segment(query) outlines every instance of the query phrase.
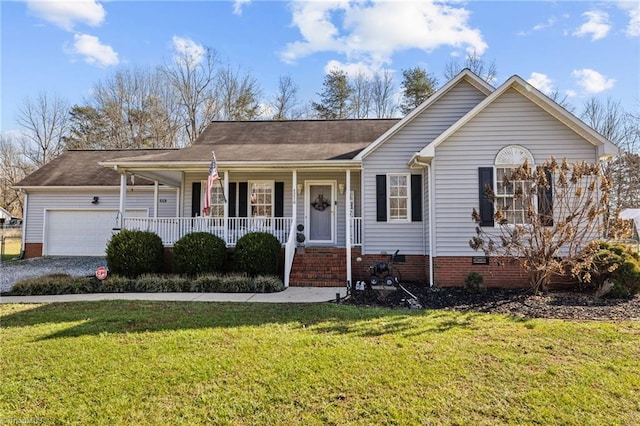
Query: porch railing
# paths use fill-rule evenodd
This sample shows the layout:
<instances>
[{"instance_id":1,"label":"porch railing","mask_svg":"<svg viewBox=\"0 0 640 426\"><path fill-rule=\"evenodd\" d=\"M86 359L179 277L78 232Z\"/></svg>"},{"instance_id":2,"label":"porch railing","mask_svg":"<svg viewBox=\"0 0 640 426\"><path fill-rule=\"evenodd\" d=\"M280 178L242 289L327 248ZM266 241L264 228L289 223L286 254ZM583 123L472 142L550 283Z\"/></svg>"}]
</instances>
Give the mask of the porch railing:
<instances>
[{"instance_id":1,"label":"porch railing","mask_svg":"<svg viewBox=\"0 0 640 426\"><path fill-rule=\"evenodd\" d=\"M185 235L194 232L208 232L218 236L224 240L228 246L235 246L239 238L248 233L261 231L270 233L276 237L282 245L286 244L292 231L292 227L294 222L292 218L255 217L249 218L227 218L225 224L225 218L197 217L190 218L184 217L158 218L124 217L124 229L151 231L159 235L165 246L171 246Z\"/></svg>"},{"instance_id":2,"label":"porch railing","mask_svg":"<svg viewBox=\"0 0 640 426\"><path fill-rule=\"evenodd\" d=\"M285 261L284 282L285 288L289 286L291 272L295 255L296 245L296 241L295 222L292 220L289 232L289 236L287 241L285 245Z\"/></svg>"},{"instance_id":3,"label":"porch railing","mask_svg":"<svg viewBox=\"0 0 640 426\"><path fill-rule=\"evenodd\" d=\"M362 217L351 217L351 246L362 246Z\"/></svg>"}]
</instances>

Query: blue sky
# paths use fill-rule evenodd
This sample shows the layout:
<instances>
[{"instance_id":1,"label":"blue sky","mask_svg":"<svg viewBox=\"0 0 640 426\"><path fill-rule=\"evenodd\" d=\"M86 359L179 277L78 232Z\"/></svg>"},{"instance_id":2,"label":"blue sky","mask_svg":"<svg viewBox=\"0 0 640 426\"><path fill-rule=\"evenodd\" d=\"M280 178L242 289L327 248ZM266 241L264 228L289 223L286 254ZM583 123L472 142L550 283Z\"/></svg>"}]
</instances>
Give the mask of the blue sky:
<instances>
[{"instance_id":1,"label":"blue sky","mask_svg":"<svg viewBox=\"0 0 640 426\"><path fill-rule=\"evenodd\" d=\"M274 95L279 75L290 75L300 88L299 97L302 101L318 100L324 74L333 67L340 67L348 72L393 70L395 86L399 89L402 69L420 66L435 74L443 85L445 65L454 58L462 60L467 53L474 50L495 61L498 71L495 87L516 73L546 93L556 89L568 98L579 113L584 100L592 96L619 101L627 111L640 111L640 2L634 1L384 1L172 1L24 0L0 2L1 46L1 132L17 129L16 111L26 97L35 97L40 92L59 95L72 104L82 104L95 83L112 75L119 67L154 66L170 60L176 49L212 47L223 61L243 68L257 78L267 99Z\"/></svg>"}]
</instances>

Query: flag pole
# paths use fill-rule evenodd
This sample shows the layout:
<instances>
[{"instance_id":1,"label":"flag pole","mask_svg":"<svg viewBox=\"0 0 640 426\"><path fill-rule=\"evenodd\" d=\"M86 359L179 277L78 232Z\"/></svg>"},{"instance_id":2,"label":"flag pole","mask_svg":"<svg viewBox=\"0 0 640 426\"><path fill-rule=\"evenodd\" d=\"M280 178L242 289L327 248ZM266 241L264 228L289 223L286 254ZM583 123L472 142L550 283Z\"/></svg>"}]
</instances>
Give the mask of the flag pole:
<instances>
[{"instance_id":1,"label":"flag pole","mask_svg":"<svg viewBox=\"0 0 640 426\"><path fill-rule=\"evenodd\" d=\"M221 181L221 178L218 178L218 182L222 193L223 199L226 204L227 201L226 196L224 190L224 188ZM217 171L217 161L214 150L213 152L212 150L212 155L213 161Z\"/></svg>"}]
</instances>

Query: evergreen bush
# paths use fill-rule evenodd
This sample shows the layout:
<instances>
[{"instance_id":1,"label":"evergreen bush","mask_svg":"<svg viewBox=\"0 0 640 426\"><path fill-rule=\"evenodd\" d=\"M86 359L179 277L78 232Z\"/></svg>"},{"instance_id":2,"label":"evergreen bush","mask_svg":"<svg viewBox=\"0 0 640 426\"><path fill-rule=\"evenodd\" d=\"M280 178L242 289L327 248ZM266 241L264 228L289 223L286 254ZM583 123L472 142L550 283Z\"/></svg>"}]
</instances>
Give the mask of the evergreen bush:
<instances>
[{"instance_id":1,"label":"evergreen bush","mask_svg":"<svg viewBox=\"0 0 640 426\"><path fill-rule=\"evenodd\" d=\"M216 235L204 232L194 232L186 235L176 242L173 248L173 259L174 271L179 274L194 276L206 273L218 273L223 271L226 254L226 246L224 241Z\"/></svg>"},{"instance_id":2,"label":"evergreen bush","mask_svg":"<svg viewBox=\"0 0 640 426\"><path fill-rule=\"evenodd\" d=\"M278 275L278 263L280 255L281 246L276 237L271 234L264 232L253 232L245 235L238 240L235 250L235 256L236 266L239 271L247 274L252 277L259 275Z\"/></svg>"},{"instance_id":3,"label":"evergreen bush","mask_svg":"<svg viewBox=\"0 0 640 426\"><path fill-rule=\"evenodd\" d=\"M152 232L136 230L128 230L124 229L112 237L107 246L106 253L106 259L110 274L111 273L123 275L130 278L135 278L146 273L156 273L160 271L163 264L164 250L161 238L156 234Z\"/></svg>"}]
</instances>

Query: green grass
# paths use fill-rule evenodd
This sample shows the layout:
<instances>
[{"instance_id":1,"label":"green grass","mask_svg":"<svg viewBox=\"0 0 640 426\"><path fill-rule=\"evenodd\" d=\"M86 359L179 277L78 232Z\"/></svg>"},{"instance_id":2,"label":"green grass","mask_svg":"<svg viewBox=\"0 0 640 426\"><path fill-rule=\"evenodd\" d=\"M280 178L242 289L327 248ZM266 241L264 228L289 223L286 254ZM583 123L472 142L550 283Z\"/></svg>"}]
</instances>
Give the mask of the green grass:
<instances>
[{"instance_id":1,"label":"green grass","mask_svg":"<svg viewBox=\"0 0 640 426\"><path fill-rule=\"evenodd\" d=\"M529 424L620 425L640 424L640 322L605 323L540 320L519 320L503 316L432 311L415 312L330 305L227 304L111 301L39 305L0 305L0 365L3 373L0 389L0 423L39 422L43 424L232 424L236 425L325 424Z\"/></svg>"}]
</instances>

